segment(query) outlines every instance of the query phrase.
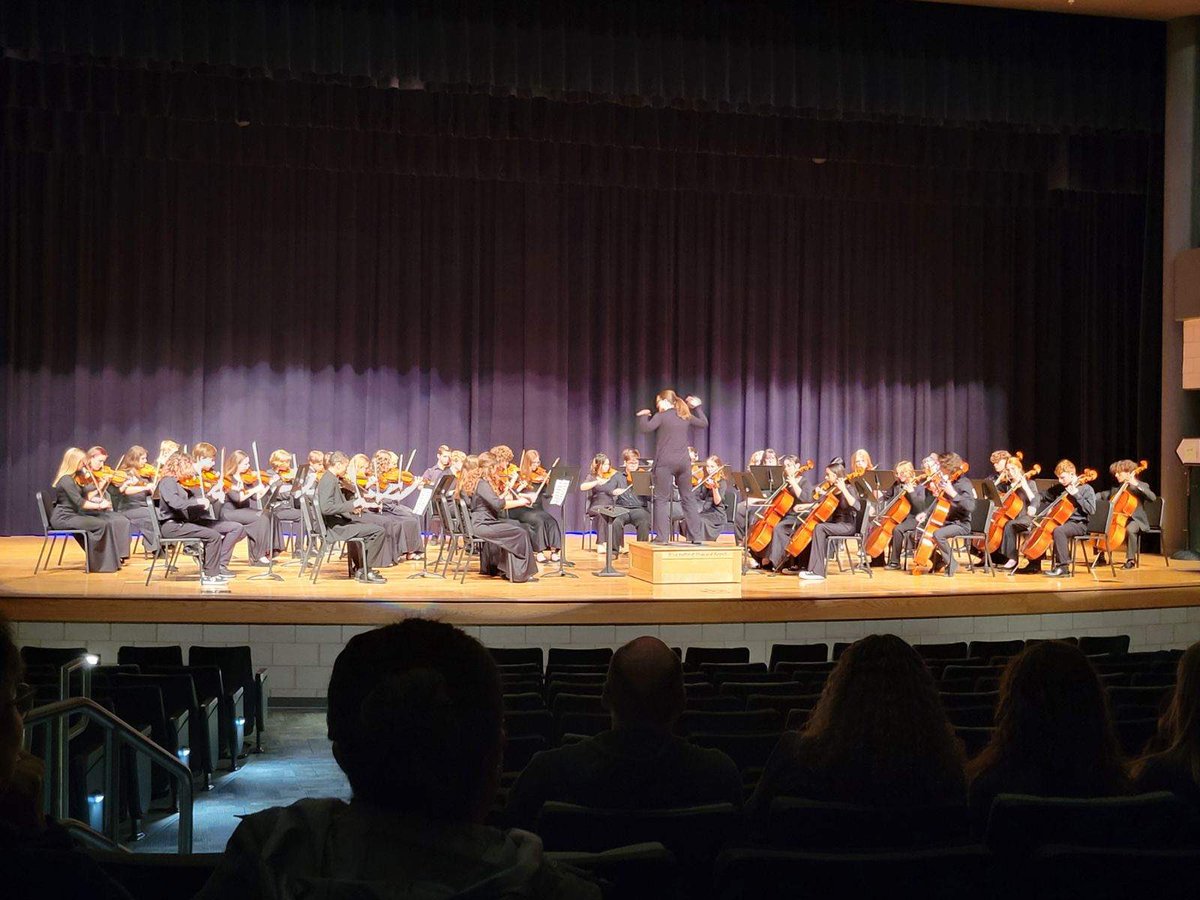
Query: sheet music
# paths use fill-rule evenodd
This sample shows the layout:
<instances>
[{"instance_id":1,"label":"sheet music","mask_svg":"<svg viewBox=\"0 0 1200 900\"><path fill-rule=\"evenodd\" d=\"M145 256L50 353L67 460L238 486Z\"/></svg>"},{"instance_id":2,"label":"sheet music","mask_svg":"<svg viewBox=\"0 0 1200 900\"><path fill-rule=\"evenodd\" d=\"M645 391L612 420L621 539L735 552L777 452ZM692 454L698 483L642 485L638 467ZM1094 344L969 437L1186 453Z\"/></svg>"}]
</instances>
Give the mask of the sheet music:
<instances>
[{"instance_id":1,"label":"sheet music","mask_svg":"<svg viewBox=\"0 0 1200 900\"><path fill-rule=\"evenodd\" d=\"M418 516L422 516L425 512L434 493L434 487L426 486L419 489L418 497L413 507L414 513Z\"/></svg>"},{"instance_id":2,"label":"sheet music","mask_svg":"<svg viewBox=\"0 0 1200 900\"><path fill-rule=\"evenodd\" d=\"M553 485L552 494L548 504L554 506L562 506L567 494L571 481L570 479L556 479Z\"/></svg>"}]
</instances>

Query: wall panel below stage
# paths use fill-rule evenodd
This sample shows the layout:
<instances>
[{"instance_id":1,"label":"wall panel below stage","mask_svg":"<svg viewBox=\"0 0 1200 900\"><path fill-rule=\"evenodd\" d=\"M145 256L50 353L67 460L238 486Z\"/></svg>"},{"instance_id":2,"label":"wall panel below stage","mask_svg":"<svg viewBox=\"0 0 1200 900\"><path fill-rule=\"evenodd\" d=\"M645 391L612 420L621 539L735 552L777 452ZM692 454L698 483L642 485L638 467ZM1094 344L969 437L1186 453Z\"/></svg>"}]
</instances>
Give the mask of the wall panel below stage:
<instances>
[{"instance_id":1,"label":"wall panel below stage","mask_svg":"<svg viewBox=\"0 0 1200 900\"><path fill-rule=\"evenodd\" d=\"M558 647L614 646L644 634L656 635L673 646L748 646L753 661L766 661L773 642L803 643L852 641L872 633L893 632L912 643L1039 638L1091 635L1130 634L1132 651L1183 648L1200 639L1200 606L1074 613L837 621L637 625L467 625L464 630L488 645ZM347 640L370 626L352 625L273 625L37 622L25 621L16 624L19 645L85 647L101 655L105 663L114 662L120 645L193 644L250 644L256 665L269 667L273 696L280 698L324 698L333 662Z\"/></svg>"}]
</instances>

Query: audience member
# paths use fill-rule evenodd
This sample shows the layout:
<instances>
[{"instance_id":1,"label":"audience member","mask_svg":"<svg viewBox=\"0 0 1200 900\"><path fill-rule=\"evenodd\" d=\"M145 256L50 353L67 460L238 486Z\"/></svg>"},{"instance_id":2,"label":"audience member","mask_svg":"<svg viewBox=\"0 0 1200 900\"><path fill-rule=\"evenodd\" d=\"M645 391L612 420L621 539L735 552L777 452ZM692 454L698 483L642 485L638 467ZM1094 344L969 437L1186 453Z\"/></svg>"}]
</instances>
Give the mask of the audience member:
<instances>
[{"instance_id":1,"label":"audience member","mask_svg":"<svg viewBox=\"0 0 1200 900\"><path fill-rule=\"evenodd\" d=\"M334 756L350 782L353 798L349 804L335 799L310 799L247 816L230 839L224 858L199 898L235 898L300 896L415 897L469 894L473 897L599 898L599 888L545 861L539 837L519 831L503 832L482 824L496 794L503 747L502 700L499 673L488 652L476 641L448 624L414 618L355 636L336 659L329 687L327 723Z\"/></svg>"},{"instance_id":2,"label":"audience member","mask_svg":"<svg viewBox=\"0 0 1200 900\"><path fill-rule=\"evenodd\" d=\"M915 649L894 635L871 635L850 646L839 659L804 730L782 736L746 809L754 827L764 826L774 797L780 796L890 808L962 805L966 800L962 749L942 708L934 679Z\"/></svg>"},{"instance_id":3,"label":"audience member","mask_svg":"<svg viewBox=\"0 0 1200 900\"><path fill-rule=\"evenodd\" d=\"M129 895L109 878L88 856L75 846L68 832L52 820L44 820L41 808L42 764L22 750L25 713L31 708L33 694L28 685L22 683L23 672L20 656L7 622L0 618L0 895L7 900L41 900L45 898L87 898L91 900L128 900Z\"/></svg>"},{"instance_id":4,"label":"audience member","mask_svg":"<svg viewBox=\"0 0 1200 900\"><path fill-rule=\"evenodd\" d=\"M740 808L743 794L742 781L735 763L721 751L693 745L672 732L686 702L681 659L657 637L639 637L617 650L610 661L602 702L611 715L611 729L587 740L536 754L512 788L506 813L509 822L520 827L533 827L543 803L554 800L601 808L630 809L674 808L728 801Z\"/></svg>"},{"instance_id":5,"label":"audience member","mask_svg":"<svg viewBox=\"0 0 1200 900\"><path fill-rule=\"evenodd\" d=\"M990 742L968 766L970 807L977 826L984 826L993 800L1000 793L1066 797L1100 797L1127 794L1130 786L1115 733L1104 687L1089 661L1078 648L1062 642L1049 641L1029 647L1011 661L1002 675L996 717L996 731Z\"/></svg>"},{"instance_id":6,"label":"audience member","mask_svg":"<svg viewBox=\"0 0 1200 900\"><path fill-rule=\"evenodd\" d=\"M1174 692L1167 709L1160 719L1156 743L1162 750L1148 755L1136 763L1134 769L1136 786L1139 791L1148 792L1163 790L1170 791L1200 808L1200 643L1192 645L1179 660Z\"/></svg>"}]
</instances>

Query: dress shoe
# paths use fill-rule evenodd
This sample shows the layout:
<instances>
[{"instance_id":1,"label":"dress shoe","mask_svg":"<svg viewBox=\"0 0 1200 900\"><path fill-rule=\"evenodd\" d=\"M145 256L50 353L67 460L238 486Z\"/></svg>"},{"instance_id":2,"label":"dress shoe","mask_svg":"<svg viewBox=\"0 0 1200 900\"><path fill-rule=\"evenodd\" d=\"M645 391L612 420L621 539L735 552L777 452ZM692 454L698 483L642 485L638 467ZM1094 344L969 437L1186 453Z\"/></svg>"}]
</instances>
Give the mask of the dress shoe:
<instances>
[{"instance_id":1,"label":"dress shoe","mask_svg":"<svg viewBox=\"0 0 1200 900\"><path fill-rule=\"evenodd\" d=\"M901 567L899 563L888 562L885 567L886 569L891 570L897 571L901 569Z\"/></svg>"},{"instance_id":2,"label":"dress shoe","mask_svg":"<svg viewBox=\"0 0 1200 900\"><path fill-rule=\"evenodd\" d=\"M1136 561L1133 559L1127 559L1123 564L1122 568L1127 570L1132 569L1136 567Z\"/></svg>"},{"instance_id":3,"label":"dress shoe","mask_svg":"<svg viewBox=\"0 0 1200 900\"><path fill-rule=\"evenodd\" d=\"M1062 566L1056 566L1042 573L1045 577L1065 577L1069 575L1069 569Z\"/></svg>"},{"instance_id":4,"label":"dress shoe","mask_svg":"<svg viewBox=\"0 0 1200 900\"><path fill-rule=\"evenodd\" d=\"M383 584L387 583L387 579L377 572L373 571L360 572L355 579L362 583L375 584Z\"/></svg>"}]
</instances>

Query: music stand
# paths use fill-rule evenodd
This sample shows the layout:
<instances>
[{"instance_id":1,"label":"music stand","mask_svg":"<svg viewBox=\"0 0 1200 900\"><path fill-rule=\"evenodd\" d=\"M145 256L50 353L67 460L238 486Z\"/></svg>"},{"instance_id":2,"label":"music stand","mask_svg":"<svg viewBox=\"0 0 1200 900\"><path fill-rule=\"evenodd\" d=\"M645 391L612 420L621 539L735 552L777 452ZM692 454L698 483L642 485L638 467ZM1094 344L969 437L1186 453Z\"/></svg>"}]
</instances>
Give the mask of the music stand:
<instances>
[{"instance_id":1,"label":"music stand","mask_svg":"<svg viewBox=\"0 0 1200 900\"><path fill-rule=\"evenodd\" d=\"M742 574L745 575L749 568L747 561L749 554L748 542L750 521L752 505L758 507L765 504L766 498L752 472L733 472L731 476L736 490L743 502L745 525L741 544L742 552ZM760 502L751 504L752 499Z\"/></svg>"},{"instance_id":2,"label":"music stand","mask_svg":"<svg viewBox=\"0 0 1200 900\"><path fill-rule=\"evenodd\" d=\"M755 465L749 467L749 471L754 475L757 483L763 491L769 494L773 493L781 487L784 482L783 469L782 465L773 466Z\"/></svg>"},{"instance_id":3,"label":"music stand","mask_svg":"<svg viewBox=\"0 0 1200 900\"><path fill-rule=\"evenodd\" d=\"M998 508L1002 506L1003 502L1003 497L995 481L989 478L979 480L975 485L977 496L981 496L992 502L994 508Z\"/></svg>"},{"instance_id":4,"label":"music stand","mask_svg":"<svg viewBox=\"0 0 1200 900\"><path fill-rule=\"evenodd\" d=\"M897 480L894 470L874 470L871 474L876 475L876 488L883 494L887 494L894 486Z\"/></svg>"},{"instance_id":5,"label":"music stand","mask_svg":"<svg viewBox=\"0 0 1200 900\"><path fill-rule=\"evenodd\" d=\"M416 501L412 509L419 518L432 506L433 498L441 496L448 487L454 480L453 474L446 472L435 485L423 487L419 489ZM423 532L422 571L407 576L407 580L431 577L445 580L445 575L437 572L435 564L435 570L431 572L428 567L428 548L429 536ZM439 562L442 557L445 539L439 546ZM443 533L447 524L443 523Z\"/></svg>"},{"instance_id":6,"label":"music stand","mask_svg":"<svg viewBox=\"0 0 1200 900\"><path fill-rule=\"evenodd\" d=\"M653 527L654 514L653 477L651 468L639 468L633 472L630 486L636 496L644 501L649 500L649 511L651 515L651 527Z\"/></svg>"},{"instance_id":7,"label":"music stand","mask_svg":"<svg viewBox=\"0 0 1200 900\"><path fill-rule=\"evenodd\" d=\"M550 498L544 502L546 506L558 506L562 511L561 522L565 523L565 501L573 493L571 489L579 478L579 466L559 463L549 471L543 493L549 488ZM566 571L566 567L575 565L567 560L565 525L563 525L563 538L558 569L545 574L540 577L563 577L578 578L576 574Z\"/></svg>"},{"instance_id":8,"label":"music stand","mask_svg":"<svg viewBox=\"0 0 1200 900\"><path fill-rule=\"evenodd\" d=\"M273 516L271 508L278 498L281 489L283 485L283 481L277 481L268 488L260 500L261 515ZM283 577L273 572L275 557L273 546L268 557L268 564L266 572L256 574L248 577L246 581L255 580L269 580L282 581ZM275 530L272 526L272 535Z\"/></svg>"},{"instance_id":9,"label":"music stand","mask_svg":"<svg viewBox=\"0 0 1200 900\"><path fill-rule=\"evenodd\" d=\"M613 543L615 538L614 525L615 519L623 513L623 509L614 505L610 505L594 508L593 513L602 517L606 520L606 536L605 563L602 569L592 573L596 577L625 577L625 574L614 569L613 564L614 557L613 550Z\"/></svg>"}]
</instances>

